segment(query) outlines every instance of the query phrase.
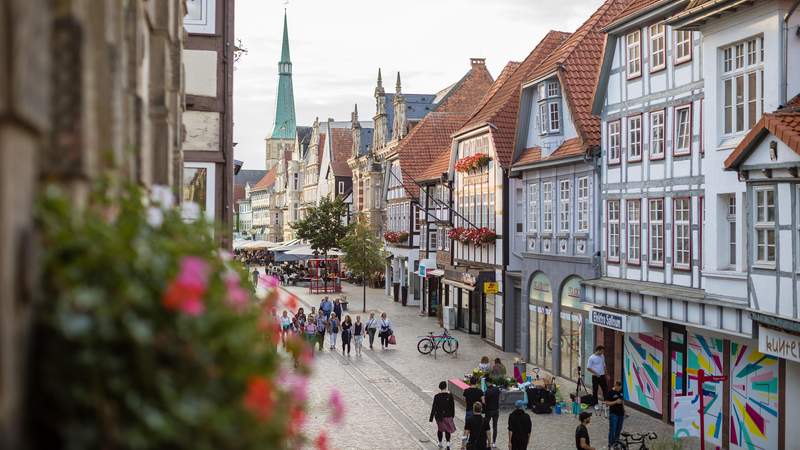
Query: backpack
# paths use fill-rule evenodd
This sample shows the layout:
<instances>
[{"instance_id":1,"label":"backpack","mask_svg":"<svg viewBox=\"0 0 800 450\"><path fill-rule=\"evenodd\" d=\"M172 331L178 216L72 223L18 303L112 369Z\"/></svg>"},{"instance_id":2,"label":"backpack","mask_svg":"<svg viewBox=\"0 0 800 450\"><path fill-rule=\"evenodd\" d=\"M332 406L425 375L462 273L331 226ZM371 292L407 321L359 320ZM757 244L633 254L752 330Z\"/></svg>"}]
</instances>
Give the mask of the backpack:
<instances>
[{"instance_id":1,"label":"backpack","mask_svg":"<svg viewBox=\"0 0 800 450\"><path fill-rule=\"evenodd\" d=\"M542 388L537 387L527 388L528 403L528 407L533 410L534 413L539 414L548 414L552 413L552 408L555 404L555 398L552 392Z\"/></svg>"}]
</instances>

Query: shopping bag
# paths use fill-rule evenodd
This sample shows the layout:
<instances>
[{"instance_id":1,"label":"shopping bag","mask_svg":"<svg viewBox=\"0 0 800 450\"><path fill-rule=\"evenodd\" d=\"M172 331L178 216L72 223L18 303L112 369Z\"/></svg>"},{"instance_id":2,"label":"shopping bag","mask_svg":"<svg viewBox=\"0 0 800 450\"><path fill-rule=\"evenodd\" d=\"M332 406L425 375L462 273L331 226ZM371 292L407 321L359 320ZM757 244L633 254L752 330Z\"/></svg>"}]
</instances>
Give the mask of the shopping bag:
<instances>
[{"instance_id":1,"label":"shopping bag","mask_svg":"<svg viewBox=\"0 0 800 450\"><path fill-rule=\"evenodd\" d=\"M396 345L396 338L394 334L390 335L388 339L388 343L391 345Z\"/></svg>"}]
</instances>

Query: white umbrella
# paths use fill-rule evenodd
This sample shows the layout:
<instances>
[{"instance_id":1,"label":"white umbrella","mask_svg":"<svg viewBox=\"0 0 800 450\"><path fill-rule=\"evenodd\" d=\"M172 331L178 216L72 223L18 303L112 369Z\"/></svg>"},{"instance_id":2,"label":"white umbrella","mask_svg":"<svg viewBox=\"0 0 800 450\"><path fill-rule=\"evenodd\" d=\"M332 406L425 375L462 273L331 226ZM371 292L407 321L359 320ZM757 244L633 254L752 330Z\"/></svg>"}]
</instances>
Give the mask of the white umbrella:
<instances>
[{"instance_id":1,"label":"white umbrella","mask_svg":"<svg viewBox=\"0 0 800 450\"><path fill-rule=\"evenodd\" d=\"M309 245L303 245L292 249L285 252L287 254L296 255L311 256L315 256L314 251ZM339 251L335 249L330 249L328 252L328 256L341 256L344 254ZM318 256L322 256L320 253Z\"/></svg>"}]
</instances>

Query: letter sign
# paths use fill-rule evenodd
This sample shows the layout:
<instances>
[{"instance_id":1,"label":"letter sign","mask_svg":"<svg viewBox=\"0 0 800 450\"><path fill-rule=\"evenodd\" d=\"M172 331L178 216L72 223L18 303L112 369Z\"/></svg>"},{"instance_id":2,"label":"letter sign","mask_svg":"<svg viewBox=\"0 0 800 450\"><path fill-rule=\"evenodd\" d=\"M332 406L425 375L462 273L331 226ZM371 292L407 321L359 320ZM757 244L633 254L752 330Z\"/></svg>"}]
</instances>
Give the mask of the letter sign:
<instances>
[{"instance_id":1,"label":"letter sign","mask_svg":"<svg viewBox=\"0 0 800 450\"><path fill-rule=\"evenodd\" d=\"M592 309L590 316L590 320L592 324L622 332L626 332L626 321L627 317L624 315L604 310L596 309Z\"/></svg>"},{"instance_id":2,"label":"letter sign","mask_svg":"<svg viewBox=\"0 0 800 450\"><path fill-rule=\"evenodd\" d=\"M800 336L793 335L769 328L763 327L759 327L759 352L792 361L800 362Z\"/></svg>"}]
</instances>

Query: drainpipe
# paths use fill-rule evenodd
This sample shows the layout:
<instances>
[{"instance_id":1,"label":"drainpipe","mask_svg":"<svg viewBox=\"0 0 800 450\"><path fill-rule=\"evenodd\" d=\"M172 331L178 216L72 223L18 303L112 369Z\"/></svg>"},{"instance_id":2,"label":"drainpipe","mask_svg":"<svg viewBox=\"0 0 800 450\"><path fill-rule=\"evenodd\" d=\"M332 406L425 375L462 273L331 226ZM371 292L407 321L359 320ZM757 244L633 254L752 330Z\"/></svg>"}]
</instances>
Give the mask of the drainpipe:
<instances>
[{"instance_id":1,"label":"drainpipe","mask_svg":"<svg viewBox=\"0 0 800 450\"><path fill-rule=\"evenodd\" d=\"M589 153L584 155L584 161L594 167L593 174L594 185L593 187L594 205L593 214L594 228L590 233L593 246L592 248L593 254L592 258L595 274L598 277L602 275L601 265L602 233L601 235L602 225L602 205L601 188L602 152L600 146L594 146Z\"/></svg>"},{"instance_id":2,"label":"drainpipe","mask_svg":"<svg viewBox=\"0 0 800 450\"><path fill-rule=\"evenodd\" d=\"M509 262L510 242L511 235L510 220L511 215L509 209L510 200L509 199L510 195L509 188L510 184L509 177L510 173L509 169L502 168L503 180L503 196L502 200L503 204L503 255L501 272L503 289L503 303L504 307L503 316L503 342L502 349L505 351L513 350L513 335L511 338L512 346L508 345L510 333L508 325L510 322L508 317L516 314L508 314L509 309L508 306L512 290L508 284L506 275ZM511 308L512 313L515 308ZM510 327L511 331L515 327Z\"/></svg>"}]
</instances>

